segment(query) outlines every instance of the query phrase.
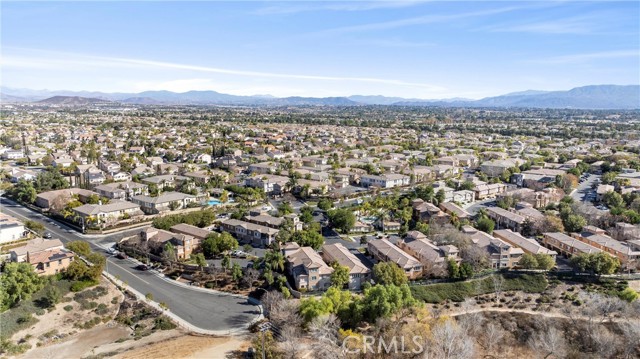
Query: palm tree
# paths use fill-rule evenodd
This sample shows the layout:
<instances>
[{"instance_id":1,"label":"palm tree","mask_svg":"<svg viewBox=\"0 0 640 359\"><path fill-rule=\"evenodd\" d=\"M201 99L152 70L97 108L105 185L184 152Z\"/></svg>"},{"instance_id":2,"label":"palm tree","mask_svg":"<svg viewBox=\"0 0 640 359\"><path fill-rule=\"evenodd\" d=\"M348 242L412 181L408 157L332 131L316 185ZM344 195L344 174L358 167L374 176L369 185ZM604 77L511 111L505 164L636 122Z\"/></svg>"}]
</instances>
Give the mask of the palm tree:
<instances>
[{"instance_id":1,"label":"palm tree","mask_svg":"<svg viewBox=\"0 0 640 359\"><path fill-rule=\"evenodd\" d=\"M278 251L271 250L266 252L264 258L266 267L272 270L281 272L284 271L285 263L285 259L282 253Z\"/></svg>"}]
</instances>

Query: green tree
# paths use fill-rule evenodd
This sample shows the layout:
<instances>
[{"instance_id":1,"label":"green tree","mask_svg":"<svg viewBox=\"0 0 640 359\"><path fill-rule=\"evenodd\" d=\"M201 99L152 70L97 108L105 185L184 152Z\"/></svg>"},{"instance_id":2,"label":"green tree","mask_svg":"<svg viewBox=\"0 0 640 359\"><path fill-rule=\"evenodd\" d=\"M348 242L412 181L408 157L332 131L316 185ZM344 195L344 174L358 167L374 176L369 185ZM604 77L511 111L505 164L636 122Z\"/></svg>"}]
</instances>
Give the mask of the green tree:
<instances>
[{"instance_id":1,"label":"green tree","mask_svg":"<svg viewBox=\"0 0 640 359\"><path fill-rule=\"evenodd\" d=\"M269 250L265 252L264 260L265 262L265 267L270 270L278 272L283 272L285 265L285 260L284 255L279 251L273 250Z\"/></svg>"},{"instance_id":2,"label":"green tree","mask_svg":"<svg viewBox=\"0 0 640 359\"><path fill-rule=\"evenodd\" d=\"M604 252L599 252L594 254L590 253L585 253L578 255L572 257L570 261L571 266L578 272L588 272L599 276L602 275L609 275L615 273L620 267L620 263L619 259Z\"/></svg>"},{"instance_id":3,"label":"green tree","mask_svg":"<svg viewBox=\"0 0 640 359\"><path fill-rule=\"evenodd\" d=\"M336 209L328 212L329 221L333 227L339 230L343 233L348 233L352 229L356 222L356 218L354 214L351 210L347 209Z\"/></svg>"},{"instance_id":4,"label":"green tree","mask_svg":"<svg viewBox=\"0 0 640 359\"><path fill-rule=\"evenodd\" d=\"M282 202L278 208L277 207L278 213L281 217L282 216L293 213L294 211L292 205L288 202Z\"/></svg>"},{"instance_id":5,"label":"green tree","mask_svg":"<svg viewBox=\"0 0 640 359\"><path fill-rule=\"evenodd\" d=\"M615 208L624 207L625 202L624 201L623 197L618 193L613 191L609 191L603 195L602 201L607 207L611 208Z\"/></svg>"},{"instance_id":6,"label":"green tree","mask_svg":"<svg viewBox=\"0 0 640 359\"><path fill-rule=\"evenodd\" d=\"M337 264L333 266L334 271L331 275L331 285L337 288L341 289L345 287L349 283L350 279L350 271L348 267Z\"/></svg>"},{"instance_id":7,"label":"green tree","mask_svg":"<svg viewBox=\"0 0 640 359\"><path fill-rule=\"evenodd\" d=\"M33 231L39 235L40 235L44 234L45 230L45 228L43 224L42 223L30 220L28 220L24 222L25 227Z\"/></svg>"},{"instance_id":8,"label":"green tree","mask_svg":"<svg viewBox=\"0 0 640 359\"><path fill-rule=\"evenodd\" d=\"M460 277L460 269L458 265L454 259L448 259L447 263L448 277L452 279L459 279Z\"/></svg>"},{"instance_id":9,"label":"green tree","mask_svg":"<svg viewBox=\"0 0 640 359\"><path fill-rule=\"evenodd\" d=\"M459 267L460 278L464 280L472 277L474 273L473 268L471 264L466 262L463 262Z\"/></svg>"},{"instance_id":10,"label":"green tree","mask_svg":"<svg viewBox=\"0 0 640 359\"><path fill-rule=\"evenodd\" d=\"M177 260L177 257L175 247L171 242L166 242L163 248L162 255L163 258L168 261L173 262Z\"/></svg>"},{"instance_id":11,"label":"green tree","mask_svg":"<svg viewBox=\"0 0 640 359\"><path fill-rule=\"evenodd\" d=\"M43 304L48 308L54 307L55 305L59 303L62 297L60 292L58 288L52 285L50 285L45 288L42 299Z\"/></svg>"},{"instance_id":12,"label":"green tree","mask_svg":"<svg viewBox=\"0 0 640 359\"><path fill-rule=\"evenodd\" d=\"M202 269L202 268L207 266L207 263L204 255L202 254L204 253L193 253L191 254L191 258L200 268L201 271Z\"/></svg>"},{"instance_id":13,"label":"green tree","mask_svg":"<svg viewBox=\"0 0 640 359\"><path fill-rule=\"evenodd\" d=\"M232 278L237 284L243 276L242 268L239 264L234 262L232 266Z\"/></svg>"},{"instance_id":14,"label":"green tree","mask_svg":"<svg viewBox=\"0 0 640 359\"><path fill-rule=\"evenodd\" d=\"M323 198L321 199L320 199L317 205L318 208L323 210L326 211L330 210L333 206L333 202L329 199L327 198Z\"/></svg>"},{"instance_id":15,"label":"green tree","mask_svg":"<svg viewBox=\"0 0 640 359\"><path fill-rule=\"evenodd\" d=\"M479 218L476 224L476 228L480 230L489 234L491 234L492 233L495 226L495 222L489 218L485 216L481 216L480 220Z\"/></svg>"},{"instance_id":16,"label":"green tree","mask_svg":"<svg viewBox=\"0 0 640 359\"><path fill-rule=\"evenodd\" d=\"M373 275L376 282L383 285L394 285L399 286L407 283L408 280L404 270L394 263L390 262L379 262L373 266Z\"/></svg>"},{"instance_id":17,"label":"green tree","mask_svg":"<svg viewBox=\"0 0 640 359\"><path fill-rule=\"evenodd\" d=\"M555 265L556 264L554 258L551 256L543 253L539 253L535 255L535 258L537 262L537 269L544 270L548 270L552 269Z\"/></svg>"},{"instance_id":18,"label":"green tree","mask_svg":"<svg viewBox=\"0 0 640 359\"><path fill-rule=\"evenodd\" d=\"M318 232L311 230L304 231L299 231L292 233L291 240L297 243L301 246L308 246L313 248L316 250L320 249L324 243L324 237Z\"/></svg>"},{"instance_id":19,"label":"green tree","mask_svg":"<svg viewBox=\"0 0 640 359\"><path fill-rule=\"evenodd\" d=\"M66 244L65 246L68 250L72 251L77 254L83 256L87 256L91 253L91 249L89 243L81 240L77 240Z\"/></svg>"},{"instance_id":20,"label":"green tree","mask_svg":"<svg viewBox=\"0 0 640 359\"><path fill-rule=\"evenodd\" d=\"M539 264L535 256L529 253L525 253L518 262L518 266L519 266L525 269L537 269Z\"/></svg>"},{"instance_id":21,"label":"green tree","mask_svg":"<svg viewBox=\"0 0 640 359\"><path fill-rule=\"evenodd\" d=\"M362 301L362 317L370 323L374 323L379 318L383 318L388 317L403 308L408 308L415 305L416 302L412 295L408 285L404 284L400 286L390 285L380 285L378 284L365 291Z\"/></svg>"},{"instance_id":22,"label":"green tree","mask_svg":"<svg viewBox=\"0 0 640 359\"><path fill-rule=\"evenodd\" d=\"M226 270L229 269L231 263L230 258L230 257L226 255L222 257L221 264L221 265L225 271L226 274Z\"/></svg>"},{"instance_id":23,"label":"green tree","mask_svg":"<svg viewBox=\"0 0 640 359\"><path fill-rule=\"evenodd\" d=\"M443 189L439 189L436 193L435 198L437 202L437 204L444 203L446 197L445 193Z\"/></svg>"},{"instance_id":24,"label":"green tree","mask_svg":"<svg viewBox=\"0 0 640 359\"><path fill-rule=\"evenodd\" d=\"M587 223L585 219L581 216L577 214L570 214L563 219L563 224L566 231L571 232L580 232Z\"/></svg>"},{"instance_id":25,"label":"green tree","mask_svg":"<svg viewBox=\"0 0 640 359\"><path fill-rule=\"evenodd\" d=\"M210 258L214 257L224 252L233 250L237 249L239 245L237 240L230 234L226 232L220 234L212 232L205 239L202 244L203 254L204 252L205 257Z\"/></svg>"},{"instance_id":26,"label":"green tree","mask_svg":"<svg viewBox=\"0 0 640 359\"><path fill-rule=\"evenodd\" d=\"M21 301L30 298L32 294L43 288L44 283L43 279L36 274L32 265L26 262L18 263L13 262L5 264L3 273L0 277L0 286L6 294L3 298L2 307L3 311L17 304Z\"/></svg>"},{"instance_id":27,"label":"green tree","mask_svg":"<svg viewBox=\"0 0 640 359\"><path fill-rule=\"evenodd\" d=\"M32 183L23 179L20 179L10 192L11 197L19 201L27 203L31 203L35 202L37 196L37 192Z\"/></svg>"}]
</instances>

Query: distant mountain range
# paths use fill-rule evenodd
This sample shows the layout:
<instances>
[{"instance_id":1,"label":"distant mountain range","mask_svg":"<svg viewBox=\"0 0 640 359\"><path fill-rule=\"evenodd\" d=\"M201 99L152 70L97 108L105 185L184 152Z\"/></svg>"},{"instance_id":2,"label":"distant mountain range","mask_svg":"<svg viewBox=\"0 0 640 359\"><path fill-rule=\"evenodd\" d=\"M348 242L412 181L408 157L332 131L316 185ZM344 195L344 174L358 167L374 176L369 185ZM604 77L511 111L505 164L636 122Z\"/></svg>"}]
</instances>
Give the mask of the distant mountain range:
<instances>
[{"instance_id":1,"label":"distant mountain range","mask_svg":"<svg viewBox=\"0 0 640 359\"><path fill-rule=\"evenodd\" d=\"M310 97L292 97L278 98L270 95L240 96L225 94L214 91L192 91L181 93L166 91L147 91L139 93L110 93L83 91L58 91L0 88L0 100L5 103L33 102L42 104L75 106L109 102L156 105L163 104L172 105L254 105L277 106L300 106L304 105L327 106L388 105L405 106L473 107L518 108L565 108L588 109L640 109L640 85L595 85L575 88L568 91L541 91L531 90L474 100L460 98L433 100L378 96L361 96L316 98Z\"/></svg>"}]
</instances>

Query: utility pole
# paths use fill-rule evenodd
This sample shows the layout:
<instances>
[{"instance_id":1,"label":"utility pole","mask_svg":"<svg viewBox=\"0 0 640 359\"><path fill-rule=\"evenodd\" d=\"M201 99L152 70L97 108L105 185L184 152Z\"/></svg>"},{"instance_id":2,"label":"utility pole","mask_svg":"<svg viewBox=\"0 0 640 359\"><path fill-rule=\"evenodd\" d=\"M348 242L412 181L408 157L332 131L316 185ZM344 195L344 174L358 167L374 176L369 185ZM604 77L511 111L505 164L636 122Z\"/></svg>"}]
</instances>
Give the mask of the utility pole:
<instances>
[{"instance_id":1,"label":"utility pole","mask_svg":"<svg viewBox=\"0 0 640 359\"><path fill-rule=\"evenodd\" d=\"M260 325L259 328L260 331L262 336L262 359L266 359L265 346L265 332L271 328L271 323L269 322L267 322Z\"/></svg>"}]
</instances>

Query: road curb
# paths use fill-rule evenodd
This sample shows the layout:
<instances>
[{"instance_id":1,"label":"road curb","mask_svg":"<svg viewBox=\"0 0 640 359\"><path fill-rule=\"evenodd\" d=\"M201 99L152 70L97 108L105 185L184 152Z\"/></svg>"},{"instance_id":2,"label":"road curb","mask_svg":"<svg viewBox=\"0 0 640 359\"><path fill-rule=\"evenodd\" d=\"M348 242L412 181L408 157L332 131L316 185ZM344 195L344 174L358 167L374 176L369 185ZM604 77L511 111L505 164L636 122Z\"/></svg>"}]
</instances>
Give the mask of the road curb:
<instances>
[{"instance_id":1,"label":"road curb","mask_svg":"<svg viewBox=\"0 0 640 359\"><path fill-rule=\"evenodd\" d=\"M178 324L182 328L195 333L214 336L229 336L248 332L248 328L254 323L262 319L263 317L262 306L251 303L255 305L260 309L259 315L247 325L240 328L229 330L209 330L197 327L189 323L169 310L162 308L159 303L152 300L147 299L145 295L133 288L128 286L124 283L108 273L102 272L103 276L112 282L112 283L126 291L128 291L134 295L139 300L143 301L154 308L158 310ZM248 302L252 302L249 298Z\"/></svg>"}]
</instances>

